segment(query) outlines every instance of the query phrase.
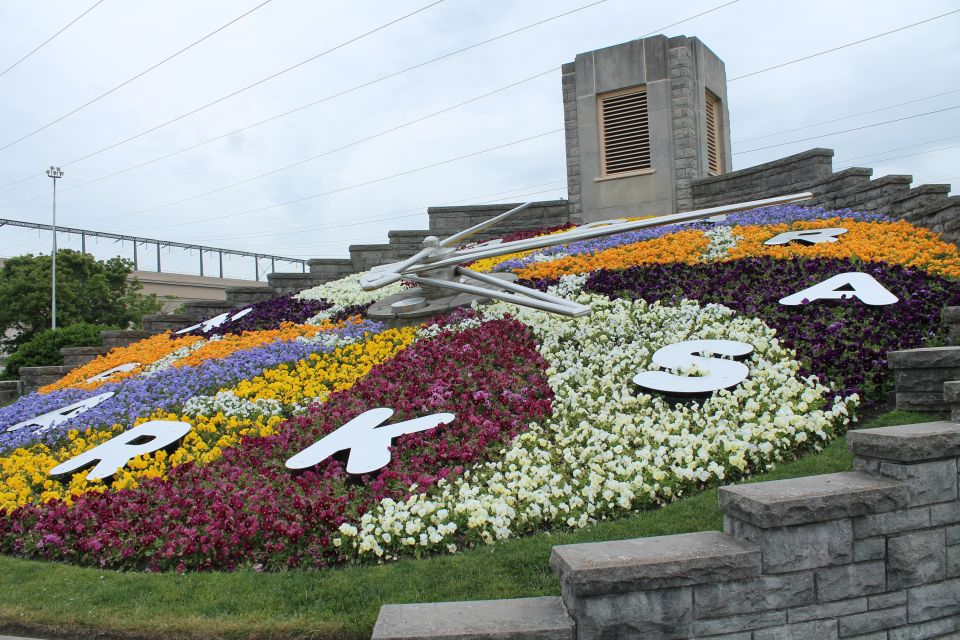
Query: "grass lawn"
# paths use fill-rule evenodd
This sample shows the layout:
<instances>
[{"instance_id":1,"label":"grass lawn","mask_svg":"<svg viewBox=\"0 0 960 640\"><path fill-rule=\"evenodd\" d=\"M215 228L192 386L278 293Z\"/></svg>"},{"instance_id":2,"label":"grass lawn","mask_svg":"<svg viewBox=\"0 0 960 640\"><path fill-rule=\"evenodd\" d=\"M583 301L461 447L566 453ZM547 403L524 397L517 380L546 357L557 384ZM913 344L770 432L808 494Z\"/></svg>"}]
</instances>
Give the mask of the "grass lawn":
<instances>
[{"instance_id":1,"label":"grass lawn","mask_svg":"<svg viewBox=\"0 0 960 640\"><path fill-rule=\"evenodd\" d=\"M122 573L0 557L0 631L71 638L95 637L100 638L368 638L382 604L411 602L506 598L559 594L559 584L547 565L553 545L660 535L723 528L715 488L657 510L571 532L547 532L449 556L400 561L380 566L348 567L335 570L276 573L204 573L187 575ZM823 453L808 455L748 481L753 482L850 470L853 461L843 438L831 444ZM932 421L942 416L892 411L867 422L864 427Z\"/></svg>"}]
</instances>

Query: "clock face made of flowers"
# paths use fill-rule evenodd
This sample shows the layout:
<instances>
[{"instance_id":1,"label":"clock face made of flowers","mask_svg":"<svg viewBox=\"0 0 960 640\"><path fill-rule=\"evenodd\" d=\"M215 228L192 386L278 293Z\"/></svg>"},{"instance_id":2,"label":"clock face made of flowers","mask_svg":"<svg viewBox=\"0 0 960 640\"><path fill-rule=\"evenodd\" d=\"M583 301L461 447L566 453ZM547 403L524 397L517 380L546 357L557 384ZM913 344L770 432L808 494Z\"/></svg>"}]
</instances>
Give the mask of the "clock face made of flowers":
<instances>
[{"instance_id":1,"label":"clock face made of flowers","mask_svg":"<svg viewBox=\"0 0 960 640\"><path fill-rule=\"evenodd\" d=\"M0 547L3 553L129 569L227 570L254 563L270 568L331 565L357 558L376 560L426 551L444 552L550 527L577 527L670 500L703 486L764 468L841 433L851 411L889 388L885 351L928 344L943 305L958 304L956 252L929 232L875 215L781 207L728 215L727 220L631 231L552 244L566 229L543 230L537 249L473 260L471 272L516 276L519 286L593 310L573 319L502 301L446 314L419 327L388 328L362 315L363 306L390 294L410 295L398 282L367 293L356 275L300 294L237 310L179 335L160 335L116 351L69 374L65 379L0 410ZM845 256L872 256L872 263Z\"/></svg>"}]
</instances>

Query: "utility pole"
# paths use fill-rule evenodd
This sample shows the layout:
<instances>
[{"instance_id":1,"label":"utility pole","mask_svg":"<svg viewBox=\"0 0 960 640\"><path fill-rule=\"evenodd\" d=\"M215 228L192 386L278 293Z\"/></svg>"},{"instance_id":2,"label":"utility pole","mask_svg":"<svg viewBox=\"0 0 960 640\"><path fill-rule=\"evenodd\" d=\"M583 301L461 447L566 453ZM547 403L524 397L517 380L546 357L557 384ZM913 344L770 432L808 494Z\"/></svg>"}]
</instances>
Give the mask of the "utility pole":
<instances>
[{"instance_id":1,"label":"utility pole","mask_svg":"<svg viewBox=\"0 0 960 640\"><path fill-rule=\"evenodd\" d=\"M45 173L53 179L53 206L52 229L52 273L51 292L52 296L51 303L51 328L56 330L56 263L57 249L56 226L56 183L58 178L62 178L64 174L60 167L51 166Z\"/></svg>"}]
</instances>

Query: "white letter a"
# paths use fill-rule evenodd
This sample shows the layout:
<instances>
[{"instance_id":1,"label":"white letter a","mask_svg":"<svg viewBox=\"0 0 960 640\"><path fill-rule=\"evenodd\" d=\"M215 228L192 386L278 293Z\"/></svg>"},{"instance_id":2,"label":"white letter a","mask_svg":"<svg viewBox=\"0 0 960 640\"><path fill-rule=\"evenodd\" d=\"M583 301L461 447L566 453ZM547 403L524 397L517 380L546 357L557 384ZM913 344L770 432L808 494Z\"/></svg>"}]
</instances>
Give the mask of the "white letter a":
<instances>
[{"instance_id":1,"label":"white letter a","mask_svg":"<svg viewBox=\"0 0 960 640\"><path fill-rule=\"evenodd\" d=\"M898 298L886 289L869 274L857 272L849 272L834 276L818 284L781 299L779 303L785 305L800 305L805 299L809 302L820 299L858 298L867 305L889 305L898 302Z\"/></svg>"}]
</instances>

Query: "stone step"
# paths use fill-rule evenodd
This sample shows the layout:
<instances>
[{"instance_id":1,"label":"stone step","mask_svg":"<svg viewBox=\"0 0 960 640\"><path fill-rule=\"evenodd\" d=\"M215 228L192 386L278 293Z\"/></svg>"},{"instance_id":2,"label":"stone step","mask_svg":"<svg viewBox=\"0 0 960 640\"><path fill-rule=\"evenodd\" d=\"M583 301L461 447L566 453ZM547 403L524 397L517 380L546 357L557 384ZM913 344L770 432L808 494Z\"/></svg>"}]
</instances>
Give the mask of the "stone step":
<instances>
[{"instance_id":1,"label":"stone step","mask_svg":"<svg viewBox=\"0 0 960 640\"><path fill-rule=\"evenodd\" d=\"M721 487L718 494L720 509L724 514L759 528L781 527L846 518L901 508L906 504L906 488L896 481L877 478L861 472L842 472L830 474Z\"/></svg>"},{"instance_id":2,"label":"stone step","mask_svg":"<svg viewBox=\"0 0 960 640\"><path fill-rule=\"evenodd\" d=\"M755 545L717 531L701 532L616 541L553 546L550 562L551 567L561 581L564 598L579 597L684 586L721 580L736 580L752 578L760 575L760 549Z\"/></svg>"},{"instance_id":3,"label":"stone step","mask_svg":"<svg viewBox=\"0 0 960 640\"><path fill-rule=\"evenodd\" d=\"M433 639L468 640L574 640L576 636L573 622L567 613L562 600L557 597L538 597L533 598L396 605L383 605L370 640L421 640Z\"/></svg>"},{"instance_id":4,"label":"stone step","mask_svg":"<svg viewBox=\"0 0 960 640\"><path fill-rule=\"evenodd\" d=\"M103 347L110 349L126 346L155 335L155 332L146 330L108 330L100 332L103 338Z\"/></svg>"},{"instance_id":5,"label":"stone step","mask_svg":"<svg viewBox=\"0 0 960 640\"><path fill-rule=\"evenodd\" d=\"M145 330L155 333L162 333L165 331L175 331L195 323L192 317L184 314L156 314L144 316L142 321Z\"/></svg>"},{"instance_id":6,"label":"stone step","mask_svg":"<svg viewBox=\"0 0 960 640\"><path fill-rule=\"evenodd\" d=\"M854 186L854 203L853 208L864 210L874 210L878 211L887 209L892 198L909 190L913 181L913 175L901 175L891 174Z\"/></svg>"},{"instance_id":7,"label":"stone step","mask_svg":"<svg viewBox=\"0 0 960 640\"><path fill-rule=\"evenodd\" d=\"M58 365L56 366L26 367L21 367L19 371L21 393L24 395L37 391L39 388L56 382L72 370L72 367Z\"/></svg>"},{"instance_id":8,"label":"stone step","mask_svg":"<svg viewBox=\"0 0 960 640\"><path fill-rule=\"evenodd\" d=\"M960 346L948 346L888 352L888 367L893 370L896 390L896 405L898 409L904 410L938 412L950 411L950 403L944 398L943 383L960 379Z\"/></svg>"},{"instance_id":9,"label":"stone step","mask_svg":"<svg viewBox=\"0 0 960 640\"><path fill-rule=\"evenodd\" d=\"M110 349L107 347L100 347L94 346L92 347L65 347L60 349L60 352L63 357L63 365L75 368L91 361L97 357L108 353Z\"/></svg>"},{"instance_id":10,"label":"stone step","mask_svg":"<svg viewBox=\"0 0 960 640\"><path fill-rule=\"evenodd\" d=\"M314 287L339 278L339 275L325 275L311 272L305 273L281 272L276 272L268 275L268 279L271 289L271 298L286 294L295 293Z\"/></svg>"},{"instance_id":11,"label":"stone step","mask_svg":"<svg viewBox=\"0 0 960 640\"><path fill-rule=\"evenodd\" d=\"M849 450L857 457L872 458L910 463L956 457L960 457L960 425L953 422L929 422L850 431L847 436ZM960 381L952 384L960 385Z\"/></svg>"},{"instance_id":12,"label":"stone step","mask_svg":"<svg viewBox=\"0 0 960 640\"><path fill-rule=\"evenodd\" d=\"M20 394L20 384L19 380L2 380L0 383L0 404L4 404L14 401Z\"/></svg>"},{"instance_id":13,"label":"stone step","mask_svg":"<svg viewBox=\"0 0 960 640\"><path fill-rule=\"evenodd\" d=\"M353 267L353 261L349 258L342 259L328 258L308 260L309 272L324 276L335 276L334 280L354 272Z\"/></svg>"},{"instance_id":14,"label":"stone step","mask_svg":"<svg viewBox=\"0 0 960 640\"><path fill-rule=\"evenodd\" d=\"M269 285L263 286L254 286L232 287L226 288L226 303L234 308L247 306L257 302L268 300L277 296Z\"/></svg>"},{"instance_id":15,"label":"stone step","mask_svg":"<svg viewBox=\"0 0 960 640\"><path fill-rule=\"evenodd\" d=\"M908 218L912 213L942 200L948 196L952 186L946 184L923 184L898 194L891 197L888 211L892 216L900 218Z\"/></svg>"},{"instance_id":16,"label":"stone step","mask_svg":"<svg viewBox=\"0 0 960 640\"><path fill-rule=\"evenodd\" d=\"M227 304L225 300L192 300L184 304L185 312L192 322L196 322L214 317L233 308L231 305Z\"/></svg>"}]
</instances>

